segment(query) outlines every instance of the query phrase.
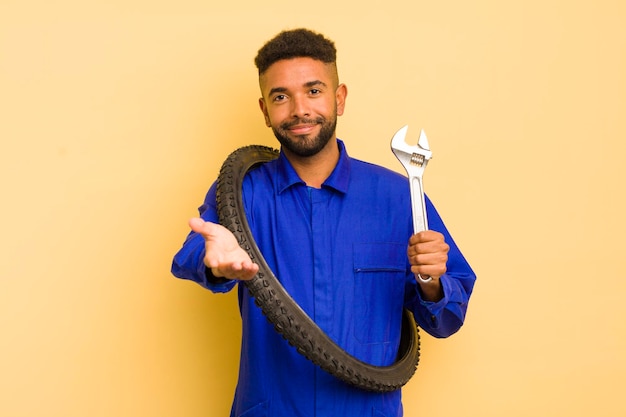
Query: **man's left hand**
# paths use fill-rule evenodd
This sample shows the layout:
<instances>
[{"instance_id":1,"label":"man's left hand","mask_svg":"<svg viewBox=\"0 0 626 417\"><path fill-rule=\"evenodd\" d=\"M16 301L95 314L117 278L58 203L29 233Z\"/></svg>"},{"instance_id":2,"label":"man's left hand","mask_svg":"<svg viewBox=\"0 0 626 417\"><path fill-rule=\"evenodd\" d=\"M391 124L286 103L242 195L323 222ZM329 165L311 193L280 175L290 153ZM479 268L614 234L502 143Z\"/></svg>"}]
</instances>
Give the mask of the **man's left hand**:
<instances>
[{"instance_id":1,"label":"man's left hand","mask_svg":"<svg viewBox=\"0 0 626 417\"><path fill-rule=\"evenodd\" d=\"M424 298L430 301L436 301L444 297L439 279L447 270L446 265L448 258L449 245L446 243L442 234L438 232L430 230L426 230L413 235L410 239L407 254L411 265L411 270L415 275L417 281L420 285ZM431 278L430 282L423 282L417 276L421 276L423 280L427 280Z\"/></svg>"}]
</instances>

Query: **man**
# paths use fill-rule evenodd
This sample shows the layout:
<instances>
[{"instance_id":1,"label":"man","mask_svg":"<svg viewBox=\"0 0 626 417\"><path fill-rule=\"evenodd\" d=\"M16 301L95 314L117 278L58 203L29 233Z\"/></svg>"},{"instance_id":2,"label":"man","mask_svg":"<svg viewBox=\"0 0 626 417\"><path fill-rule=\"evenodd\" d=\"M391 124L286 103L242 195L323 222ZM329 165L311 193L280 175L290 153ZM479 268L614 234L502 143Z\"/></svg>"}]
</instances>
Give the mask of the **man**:
<instances>
[{"instance_id":1,"label":"man","mask_svg":"<svg viewBox=\"0 0 626 417\"><path fill-rule=\"evenodd\" d=\"M272 129L281 146L281 156L252 170L246 175L243 186L245 214L256 243L271 269L294 299L325 333L345 350L365 362L380 366L393 364L398 348L403 307L410 309L421 327L434 337L446 337L457 331L463 323L475 276L449 234L431 202L426 199L430 230L413 235L409 186L406 178L387 169L350 158L335 132L337 117L343 114L347 95L347 87L339 82L334 44L322 35L303 28L280 33L261 48L255 60L262 97L258 100L266 125ZM401 392L376 393L353 387L320 369L302 356L280 336L262 314L244 285L238 285L242 324L242 343L239 379L231 412L231 416L402 416ZM200 218L190 219L191 233L174 259L172 271L175 276L192 280L215 292L228 292L241 280L252 279L259 270L229 230L217 224L216 187L213 183L200 210Z\"/></svg>"}]
</instances>

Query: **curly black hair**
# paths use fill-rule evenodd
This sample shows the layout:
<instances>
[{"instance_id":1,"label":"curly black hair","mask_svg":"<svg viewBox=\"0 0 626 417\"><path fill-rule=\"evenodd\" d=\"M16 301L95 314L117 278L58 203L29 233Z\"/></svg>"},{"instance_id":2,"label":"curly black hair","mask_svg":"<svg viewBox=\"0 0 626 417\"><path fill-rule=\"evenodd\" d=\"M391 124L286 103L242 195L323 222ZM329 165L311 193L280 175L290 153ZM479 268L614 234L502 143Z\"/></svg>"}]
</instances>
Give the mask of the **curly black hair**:
<instances>
[{"instance_id":1,"label":"curly black hair","mask_svg":"<svg viewBox=\"0 0 626 417\"><path fill-rule=\"evenodd\" d=\"M259 50L255 59L255 64L258 69L259 75L263 74L272 64L280 60L301 57L309 57L327 63L336 63L336 49L333 42L322 35L307 29L301 28L297 29L283 31L270 40Z\"/></svg>"}]
</instances>

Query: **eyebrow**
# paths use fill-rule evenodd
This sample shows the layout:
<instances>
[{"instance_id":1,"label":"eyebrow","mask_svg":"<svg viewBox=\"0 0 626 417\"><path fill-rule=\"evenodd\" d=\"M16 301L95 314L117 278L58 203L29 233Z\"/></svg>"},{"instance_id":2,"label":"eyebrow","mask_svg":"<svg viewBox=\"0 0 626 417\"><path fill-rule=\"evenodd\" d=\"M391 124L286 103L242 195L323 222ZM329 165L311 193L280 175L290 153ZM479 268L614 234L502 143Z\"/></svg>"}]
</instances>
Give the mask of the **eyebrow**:
<instances>
[{"instance_id":1,"label":"eyebrow","mask_svg":"<svg viewBox=\"0 0 626 417\"><path fill-rule=\"evenodd\" d=\"M275 87L270 90L268 94L270 96L276 93L283 93L287 91L287 89L283 87Z\"/></svg>"},{"instance_id":2,"label":"eyebrow","mask_svg":"<svg viewBox=\"0 0 626 417\"><path fill-rule=\"evenodd\" d=\"M322 86L327 87L326 83L325 83L320 80L314 80L306 83L303 86L308 88L321 85ZM269 92L269 96L270 96L277 93L283 93L287 92L287 88L283 87L274 87L276 88L272 88Z\"/></svg>"},{"instance_id":3,"label":"eyebrow","mask_svg":"<svg viewBox=\"0 0 626 417\"><path fill-rule=\"evenodd\" d=\"M309 87L318 86L316 85L321 85L325 87L326 87L326 84L323 82L319 80L313 80L315 81L311 81L304 84L304 86Z\"/></svg>"}]
</instances>

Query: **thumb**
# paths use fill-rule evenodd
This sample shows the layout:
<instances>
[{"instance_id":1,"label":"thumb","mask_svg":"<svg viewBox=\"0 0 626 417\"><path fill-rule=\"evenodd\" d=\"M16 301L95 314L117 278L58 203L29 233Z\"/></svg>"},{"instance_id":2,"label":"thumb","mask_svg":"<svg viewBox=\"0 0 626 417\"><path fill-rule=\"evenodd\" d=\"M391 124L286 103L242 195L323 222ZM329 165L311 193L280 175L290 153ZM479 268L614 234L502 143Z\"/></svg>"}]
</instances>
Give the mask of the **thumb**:
<instances>
[{"instance_id":1,"label":"thumb","mask_svg":"<svg viewBox=\"0 0 626 417\"><path fill-rule=\"evenodd\" d=\"M191 229L195 232L201 235L206 239L212 236L213 224L209 222L205 222L202 218L195 217L190 219L188 223Z\"/></svg>"}]
</instances>

